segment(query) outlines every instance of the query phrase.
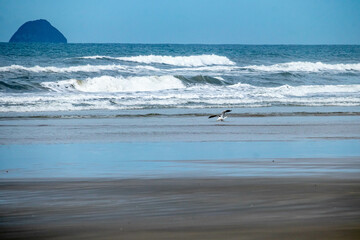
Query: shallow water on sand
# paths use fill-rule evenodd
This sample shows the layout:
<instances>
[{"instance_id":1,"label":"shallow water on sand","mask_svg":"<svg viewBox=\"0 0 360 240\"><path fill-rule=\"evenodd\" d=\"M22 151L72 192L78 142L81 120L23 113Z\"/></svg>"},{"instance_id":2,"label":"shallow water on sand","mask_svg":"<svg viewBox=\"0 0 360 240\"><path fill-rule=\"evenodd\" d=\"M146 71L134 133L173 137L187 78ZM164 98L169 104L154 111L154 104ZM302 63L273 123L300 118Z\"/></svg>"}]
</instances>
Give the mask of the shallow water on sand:
<instances>
[{"instance_id":1,"label":"shallow water on sand","mask_svg":"<svg viewBox=\"0 0 360 240\"><path fill-rule=\"evenodd\" d=\"M95 111L61 112L11 113L0 113L0 144L77 143L124 142L193 142L232 141L280 141L319 140L360 139L360 107L291 107L284 108L233 108L225 122L218 122L213 119L208 119L208 115L220 113L224 109L161 109L117 111Z\"/></svg>"},{"instance_id":2,"label":"shallow water on sand","mask_svg":"<svg viewBox=\"0 0 360 240\"><path fill-rule=\"evenodd\" d=\"M0 115L0 150L0 178L98 177L137 178L216 176L270 176L313 175L352 176L360 173L360 107L330 107L324 108L302 107L285 108L234 108L225 122L217 122L213 119L208 119L208 115L220 112L222 109L165 109L117 111L46 112L38 113L4 113Z\"/></svg>"},{"instance_id":3,"label":"shallow water on sand","mask_svg":"<svg viewBox=\"0 0 360 240\"><path fill-rule=\"evenodd\" d=\"M335 173L339 176L347 174L351 175L360 173L359 159L360 153L360 140L338 140L336 141L304 141L238 142L190 142L124 143L68 144L41 144L0 146L1 163L1 178L46 178L53 177L57 178L98 177L133 178L185 177L234 176L270 176L313 175L330 175Z\"/></svg>"}]
</instances>

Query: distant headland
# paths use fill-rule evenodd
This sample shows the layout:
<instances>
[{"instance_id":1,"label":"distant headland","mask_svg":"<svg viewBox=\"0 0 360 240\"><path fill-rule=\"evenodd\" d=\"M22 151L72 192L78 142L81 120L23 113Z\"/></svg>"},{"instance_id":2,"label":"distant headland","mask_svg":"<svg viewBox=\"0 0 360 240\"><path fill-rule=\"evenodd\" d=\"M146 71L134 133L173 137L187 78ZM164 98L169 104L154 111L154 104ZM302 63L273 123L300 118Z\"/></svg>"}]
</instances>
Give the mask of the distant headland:
<instances>
[{"instance_id":1,"label":"distant headland","mask_svg":"<svg viewBox=\"0 0 360 240\"><path fill-rule=\"evenodd\" d=\"M67 43L67 40L63 34L49 23L48 21L43 19L33 21L29 21L23 24L14 34L8 42L31 42L52 43Z\"/></svg>"}]
</instances>

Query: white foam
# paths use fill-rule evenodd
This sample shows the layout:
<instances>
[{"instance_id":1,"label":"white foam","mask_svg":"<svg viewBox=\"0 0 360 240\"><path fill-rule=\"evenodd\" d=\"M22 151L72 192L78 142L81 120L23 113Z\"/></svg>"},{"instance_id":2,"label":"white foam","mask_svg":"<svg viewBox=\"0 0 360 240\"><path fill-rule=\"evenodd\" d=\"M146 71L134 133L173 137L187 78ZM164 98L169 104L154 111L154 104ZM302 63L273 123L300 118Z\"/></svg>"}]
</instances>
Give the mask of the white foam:
<instances>
[{"instance_id":1,"label":"white foam","mask_svg":"<svg viewBox=\"0 0 360 240\"><path fill-rule=\"evenodd\" d=\"M247 84L238 83L230 86L229 88L232 88L243 93L251 94L254 96L273 97L277 98L292 97L312 97L315 95L326 98L330 95L338 96L340 95L353 93L359 95L360 91L360 84L346 85L307 85L295 86L283 85L279 87L259 87Z\"/></svg>"},{"instance_id":2,"label":"white foam","mask_svg":"<svg viewBox=\"0 0 360 240\"><path fill-rule=\"evenodd\" d=\"M67 67L56 67L52 66L42 67L40 66L26 67L19 65L12 65L10 66L0 67L0 72L26 71L39 73L40 72L66 73L75 72L89 72L112 71L132 71L141 70L158 71L160 70L156 68L151 66L126 66L111 64L113 65L91 65L87 64L89 65L83 65Z\"/></svg>"},{"instance_id":3,"label":"white foam","mask_svg":"<svg viewBox=\"0 0 360 240\"><path fill-rule=\"evenodd\" d=\"M185 85L178 79L172 76L158 76L130 77L126 78L119 76L120 77L104 76L100 76L102 77L88 78L84 80L78 80L74 79L66 80L55 82L43 82L41 85L50 89L54 91L60 92L76 90L83 92L126 92L149 91L160 91L158 90L185 88Z\"/></svg>"},{"instance_id":4,"label":"white foam","mask_svg":"<svg viewBox=\"0 0 360 240\"><path fill-rule=\"evenodd\" d=\"M346 64L338 63L340 64L328 64L320 62L289 62L287 63L283 63L271 65L251 65L242 67L238 67L241 69L245 69L258 71L273 72L308 72L331 71L360 71L360 63Z\"/></svg>"},{"instance_id":5,"label":"white foam","mask_svg":"<svg viewBox=\"0 0 360 240\"><path fill-rule=\"evenodd\" d=\"M169 69L165 69L162 71L175 72L186 72L184 73L191 72L199 72L197 71L204 72L212 72L212 74L216 73L217 72L221 73L226 72L230 72L238 68L235 66L216 65L215 66L211 66L195 67L186 67Z\"/></svg>"},{"instance_id":6,"label":"white foam","mask_svg":"<svg viewBox=\"0 0 360 240\"><path fill-rule=\"evenodd\" d=\"M119 65L85 65L66 67L58 67L50 66L44 67L38 66L30 67L26 67L19 65L10 65L12 66L0 67L0 72L11 71L16 71L20 70L21 71L42 72L53 72L57 73L76 72L96 72L108 70L116 71L117 70L124 70L127 68L126 67Z\"/></svg>"},{"instance_id":7,"label":"white foam","mask_svg":"<svg viewBox=\"0 0 360 240\"><path fill-rule=\"evenodd\" d=\"M116 59L116 58L108 56L95 55L93 56L87 56L79 57L77 58L84 59Z\"/></svg>"},{"instance_id":8,"label":"white foam","mask_svg":"<svg viewBox=\"0 0 360 240\"><path fill-rule=\"evenodd\" d=\"M284 106L288 105L311 106L360 106L360 84L346 85L313 85L293 86L285 85L277 87L263 87L240 83L229 86L202 85L184 86L179 79L172 76L127 77L129 78L103 76L80 81L76 80L66 80L53 83L47 82L42 84L54 92L16 93L0 93L0 112L51 111L61 111L106 109L110 110L123 109L161 108L168 107L179 108L183 107L188 108L222 107L226 106L239 107Z\"/></svg>"},{"instance_id":9,"label":"white foam","mask_svg":"<svg viewBox=\"0 0 360 240\"><path fill-rule=\"evenodd\" d=\"M221 81L225 81L225 79L219 76L215 76L213 77Z\"/></svg>"},{"instance_id":10,"label":"white foam","mask_svg":"<svg viewBox=\"0 0 360 240\"><path fill-rule=\"evenodd\" d=\"M135 62L148 64L155 63L165 64L178 66L191 67L196 67L214 65L234 65L236 64L224 56L219 56L214 54L208 55L203 55L181 56L173 56L151 55L143 55L128 57L122 57L100 56L86 56L81 58L88 59L115 59L125 61Z\"/></svg>"}]
</instances>

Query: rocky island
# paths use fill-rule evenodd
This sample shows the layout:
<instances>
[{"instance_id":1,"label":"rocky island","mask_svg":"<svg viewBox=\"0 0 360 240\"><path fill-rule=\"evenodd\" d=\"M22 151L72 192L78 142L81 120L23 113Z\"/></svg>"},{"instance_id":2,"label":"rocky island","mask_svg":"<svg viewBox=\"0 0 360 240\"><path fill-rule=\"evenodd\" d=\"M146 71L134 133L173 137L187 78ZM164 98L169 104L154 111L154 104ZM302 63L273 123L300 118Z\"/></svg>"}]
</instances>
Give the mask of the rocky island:
<instances>
[{"instance_id":1,"label":"rocky island","mask_svg":"<svg viewBox=\"0 0 360 240\"><path fill-rule=\"evenodd\" d=\"M14 34L11 38L9 42L32 42L53 43L67 43L67 40L61 32L51 25L48 21L43 19L33 21L29 21L23 24Z\"/></svg>"}]
</instances>

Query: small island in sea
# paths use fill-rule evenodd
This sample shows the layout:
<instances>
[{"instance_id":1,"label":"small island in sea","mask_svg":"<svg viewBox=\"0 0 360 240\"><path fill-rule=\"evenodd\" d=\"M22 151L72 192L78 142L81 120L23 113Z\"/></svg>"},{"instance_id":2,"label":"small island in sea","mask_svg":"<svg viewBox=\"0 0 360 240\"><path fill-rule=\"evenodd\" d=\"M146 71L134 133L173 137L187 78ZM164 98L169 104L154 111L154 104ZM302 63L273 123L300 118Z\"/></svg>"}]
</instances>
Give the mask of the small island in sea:
<instances>
[{"instance_id":1,"label":"small island in sea","mask_svg":"<svg viewBox=\"0 0 360 240\"><path fill-rule=\"evenodd\" d=\"M14 33L9 42L31 42L52 43L67 43L67 40L63 34L57 29L51 25L48 21L43 19L33 21L29 21L25 23Z\"/></svg>"}]
</instances>

